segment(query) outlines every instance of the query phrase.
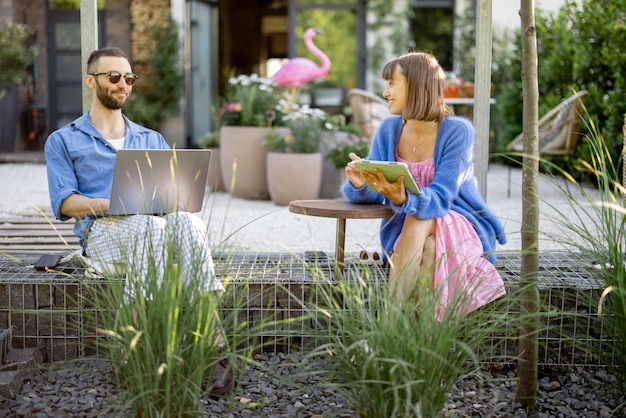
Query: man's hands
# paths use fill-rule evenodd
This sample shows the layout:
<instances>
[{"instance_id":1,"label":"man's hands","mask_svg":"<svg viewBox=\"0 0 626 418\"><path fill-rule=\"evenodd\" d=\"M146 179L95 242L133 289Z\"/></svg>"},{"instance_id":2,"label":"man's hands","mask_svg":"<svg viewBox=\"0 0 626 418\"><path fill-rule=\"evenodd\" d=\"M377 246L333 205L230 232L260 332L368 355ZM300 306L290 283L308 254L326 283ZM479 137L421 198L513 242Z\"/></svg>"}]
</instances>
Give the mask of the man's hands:
<instances>
[{"instance_id":1,"label":"man's hands","mask_svg":"<svg viewBox=\"0 0 626 418\"><path fill-rule=\"evenodd\" d=\"M88 215L99 215L108 213L109 209L109 199L101 198L91 198L77 194L73 194L66 198L63 202L60 209L61 214L67 216L81 219Z\"/></svg>"},{"instance_id":2,"label":"man's hands","mask_svg":"<svg viewBox=\"0 0 626 418\"><path fill-rule=\"evenodd\" d=\"M352 163L352 161L356 161L362 159L354 153L350 153L351 162L346 165L345 172L346 176L355 187L360 188L368 183L374 186L379 192L396 205L400 205L407 201L407 197L404 182L404 176L400 176L396 182L388 182L381 171L377 168L374 168L375 172L366 171L360 172Z\"/></svg>"}]
</instances>

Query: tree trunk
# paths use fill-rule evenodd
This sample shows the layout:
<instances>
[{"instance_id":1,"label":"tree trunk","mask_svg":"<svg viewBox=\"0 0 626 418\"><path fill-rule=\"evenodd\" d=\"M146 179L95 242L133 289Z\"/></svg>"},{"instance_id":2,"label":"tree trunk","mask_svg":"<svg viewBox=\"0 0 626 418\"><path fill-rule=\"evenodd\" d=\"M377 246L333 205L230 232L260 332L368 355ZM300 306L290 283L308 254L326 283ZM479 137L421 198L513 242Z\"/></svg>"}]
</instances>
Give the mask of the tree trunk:
<instances>
[{"instance_id":1,"label":"tree trunk","mask_svg":"<svg viewBox=\"0 0 626 418\"><path fill-rule=\"evenodd\" d=\"M515 398L529 414L536 409L538 369L538 332L539 322L538 267L538 226L539 222L538 175L539 162L538 143L538 91L537 68L537 44L533 0L521 0L522 60L523 126L524 144L523 153L522 206L523 210L521 235L522 237L520 313L522 321L520 332L518 371L518 381Z\"/></svg>"}]
</instances>

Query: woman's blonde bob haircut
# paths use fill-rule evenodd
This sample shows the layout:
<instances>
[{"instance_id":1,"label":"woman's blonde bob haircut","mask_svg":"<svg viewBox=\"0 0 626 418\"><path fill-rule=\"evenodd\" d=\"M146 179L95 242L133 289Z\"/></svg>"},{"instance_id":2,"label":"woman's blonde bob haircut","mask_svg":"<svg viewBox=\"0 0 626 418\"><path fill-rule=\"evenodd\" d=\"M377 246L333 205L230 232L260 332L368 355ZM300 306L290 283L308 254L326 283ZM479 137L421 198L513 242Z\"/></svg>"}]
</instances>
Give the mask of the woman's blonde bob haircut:
<instances>
[{"instance_id":1,"label":"woman's blonde bob haircut","mask_svg":"<svg viewBox=\"0 0 626 418\"><path fill-rule=\"evenodd\" d=\"M383 67L382 78L387 81L393 78L398 67L405 78L407 88L405 105L402 111L402 120L415 120L435 122L439 122L446 116L454 114L444 102L445 73L435 57L431 54L424 52L408 52L389 62Z\"/></svg>"}]
</instances>

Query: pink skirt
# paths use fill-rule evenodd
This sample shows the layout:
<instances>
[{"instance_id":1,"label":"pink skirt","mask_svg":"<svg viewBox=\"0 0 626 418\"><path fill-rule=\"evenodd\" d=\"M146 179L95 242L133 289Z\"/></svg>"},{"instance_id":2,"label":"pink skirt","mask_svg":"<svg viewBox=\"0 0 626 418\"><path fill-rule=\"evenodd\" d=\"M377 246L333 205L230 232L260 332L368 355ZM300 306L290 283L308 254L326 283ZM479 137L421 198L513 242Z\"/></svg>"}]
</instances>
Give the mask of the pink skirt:
<instances>
[{"instance_id":1,"label":"pink skirt","mask_svg":"<svg viewBox=\"0 0 626 418\"><path fill-rule=\"evenodd\" d=\"M432 288L438 300L437 319L442 319L448 306L452 303L455 297L460 298L454 303L459 315L465 315L506 294L503 280L493 264L484 258L482 244L471 223L463 216L451 210L447 215L437 219L435 232L436 250Z\"/></svg>"},{"instance_id":2,"label":"pink skirt","mask_svg":"<svg viewBox=\"0 0 626 418\"><path fill-rule=\"evenodd\" d=\"M453 304L455 310L454 314L464 316L486 304L506 294L503 280L493 264L484 258L482 244L471 223L463 216L451 210L447 215L436 219L435 234L435 265L430 289L436 297L436 319L442 320L449 306Z\"/></svg>"}]
</instances>

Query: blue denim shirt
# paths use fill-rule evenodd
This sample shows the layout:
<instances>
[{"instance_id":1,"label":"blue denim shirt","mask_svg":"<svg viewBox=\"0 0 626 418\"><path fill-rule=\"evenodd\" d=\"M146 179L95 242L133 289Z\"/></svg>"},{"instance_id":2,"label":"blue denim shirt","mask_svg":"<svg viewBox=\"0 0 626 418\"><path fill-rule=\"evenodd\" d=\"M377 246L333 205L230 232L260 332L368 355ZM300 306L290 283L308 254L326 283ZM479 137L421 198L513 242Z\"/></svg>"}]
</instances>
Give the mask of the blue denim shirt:
<instances>
[{"instance_id":1,"label":"blue denim shirt","mask_svg":"<svg viewBox=\"0 0 626 418\"><path fill-rule=\"evenodd\" d=\"M93 198L110 198L115 163L117 151L94 127L87 112L69 124L50 134L44 146L47 169L48 185L51 204L54 215L57 219L65 221L70 217L61 214L60 209L63 201L74 193ZM134 123L124 116L126 124L126 134L123 148L130 149L170 149L162 134ZM74 228L74 232L80 239L81 244L84 248L86 235L95 218L90 215L77 223Z\"/></svg>"}]
</instances>

